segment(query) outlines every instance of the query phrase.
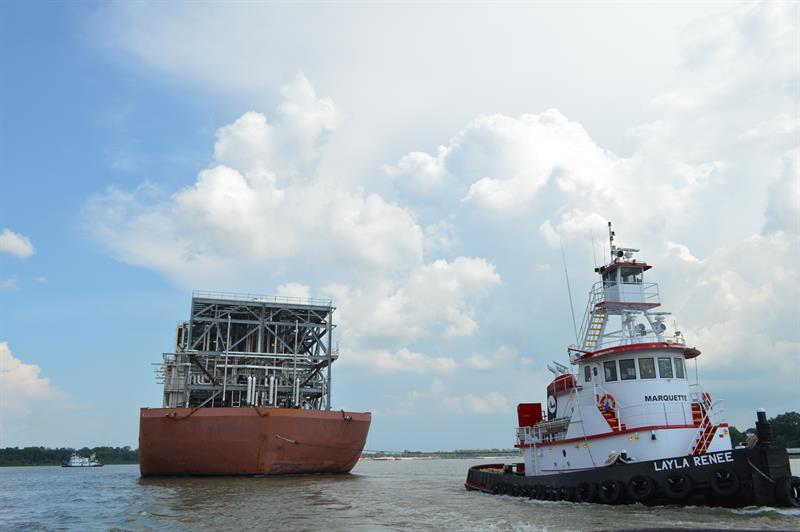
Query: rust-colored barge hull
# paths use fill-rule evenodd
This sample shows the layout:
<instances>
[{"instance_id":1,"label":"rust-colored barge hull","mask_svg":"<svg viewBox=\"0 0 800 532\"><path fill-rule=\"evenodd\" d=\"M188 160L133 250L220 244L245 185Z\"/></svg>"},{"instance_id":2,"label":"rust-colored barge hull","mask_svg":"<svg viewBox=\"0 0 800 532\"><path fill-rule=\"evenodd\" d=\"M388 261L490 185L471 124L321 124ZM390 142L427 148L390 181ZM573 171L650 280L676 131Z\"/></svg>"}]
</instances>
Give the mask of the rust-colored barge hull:
<instances>
[{"instance_id":1,"label":"rust-colored barge hull","mask_svg":"<svg viewBox=\"0 0 800 532\"><path fill-rule=\"evenodd\" d=\"M258 407L244 408L141 408L139 439L140 471L142 476L203 475L266 475L349 472L357 462L364 447L371 419L371 413Z\"/></svg>"}]
</instances>

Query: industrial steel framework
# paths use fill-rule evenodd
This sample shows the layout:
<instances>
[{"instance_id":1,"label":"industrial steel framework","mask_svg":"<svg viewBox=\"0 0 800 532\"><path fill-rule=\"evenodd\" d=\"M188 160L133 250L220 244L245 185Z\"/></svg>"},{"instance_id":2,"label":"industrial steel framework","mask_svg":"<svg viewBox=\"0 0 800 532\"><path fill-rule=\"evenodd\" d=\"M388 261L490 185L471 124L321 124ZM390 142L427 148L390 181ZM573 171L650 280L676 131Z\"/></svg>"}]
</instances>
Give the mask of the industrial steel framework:
<instances>
[{"instance_id":1,"label":"industrial steel framework","mask_svg":"<svg viewBox=\"0 0 800 532\"><path fill-rule=\"evenodd\" d=\"M195 291L192 296L190 319L178 325L174 352L163 353L163 363L156 364L156 372L164 388L163 407L227 407L264 406L331 410L331 365L339 357L332 347L333 317L334 308L330 300L306 299Z\"/></svg>"}]
</instances>

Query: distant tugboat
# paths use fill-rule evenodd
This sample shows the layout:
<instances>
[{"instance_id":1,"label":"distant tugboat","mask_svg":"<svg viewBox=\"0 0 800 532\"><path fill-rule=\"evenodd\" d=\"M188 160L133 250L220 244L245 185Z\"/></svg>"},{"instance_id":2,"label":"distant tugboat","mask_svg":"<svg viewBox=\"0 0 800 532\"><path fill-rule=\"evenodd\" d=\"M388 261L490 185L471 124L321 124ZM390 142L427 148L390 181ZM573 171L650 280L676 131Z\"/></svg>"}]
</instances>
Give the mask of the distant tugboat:
<instances>
[{"instance_id":1,"label":"distant tugboat","mask_svg":"<svg viewBox=\"0 0 800 532\"><path fill-rule=\"evenodd\" d=\"M98 461L97 462L96 455L92 453L89 458L83 457L77 454L78 453L73 453L70 458L62 463L62 467L101 467L104 465Z\"/></svg>"},{"instance_id":2,"label":"distant tugboat","mask_svg":"<svg viewBox=\"0 0 800 532\"><path fill-rule=\"evenodd\" d=\"M524 449L524 463L474 466L468 472L466 489L539 499L616 504L629 503L728 506L800 506L800 478L791 475L787 450L772 446L772 431L764 410L757 411L757 441L744 448L733 448L720 403L696 383L688 382L685 361L701 355L698 349L687 346L679 330L667 334L666 313L654 310L661 305L657 283L644 283L644 274L651 266L632 257L639 250L614 246L614 233L609 222L611 262L594 270L603 278L593 286L580 334L581 343L568 348L570 363L578 368L575 373L558 362L548 367L555 377L547 387L546 420L540 403L518 404L517 448Z\"/></svg>"}]
</instances>

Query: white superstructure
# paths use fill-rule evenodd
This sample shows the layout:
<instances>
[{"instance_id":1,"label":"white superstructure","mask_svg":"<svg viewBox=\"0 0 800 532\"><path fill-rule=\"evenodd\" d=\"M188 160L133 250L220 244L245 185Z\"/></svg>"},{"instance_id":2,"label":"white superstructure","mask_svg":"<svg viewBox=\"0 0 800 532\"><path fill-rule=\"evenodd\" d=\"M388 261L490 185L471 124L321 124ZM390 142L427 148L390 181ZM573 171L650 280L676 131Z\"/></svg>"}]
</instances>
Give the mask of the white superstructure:
<instances>
[{"instance_id":1,"label":"white superstructure","mask_svg":"<svg viewBox=\"0 0 800 532\"><path fill-rule=\"evenodd\" d=\"M87 458L81 456L74 452L67 461L62 464L65 467L98 467L103 465L96 459L96 455L93 453Z\"/></svg>"},{"instance_id":2,"label":"white superstructure","mask_svg":"<svg viewBox=\"0 0 800 532\"><path fill-rule=\"evenodd\" d=\"M686 361L698 356L700 351L687 345L680 331L669 330L666 318L669 313L655 310L661 305L657 283L645 282L645 274L652 266L633 257L638 249L616 247L609 222L611 262L595 270L602 278L592 287L580 334L580 344L568 348L572 369L557 363L549 367L555 378L547 387L546 417L542 419L541 404L519 404L520 426L517 431L517 447L524 449L526 475L541 475L595 468L619 458L632 462L689 455L696 456L732 448L727 426L723 418L722 405L702 390L698 382L689 382Z\"/></svg>"}]
</instances>

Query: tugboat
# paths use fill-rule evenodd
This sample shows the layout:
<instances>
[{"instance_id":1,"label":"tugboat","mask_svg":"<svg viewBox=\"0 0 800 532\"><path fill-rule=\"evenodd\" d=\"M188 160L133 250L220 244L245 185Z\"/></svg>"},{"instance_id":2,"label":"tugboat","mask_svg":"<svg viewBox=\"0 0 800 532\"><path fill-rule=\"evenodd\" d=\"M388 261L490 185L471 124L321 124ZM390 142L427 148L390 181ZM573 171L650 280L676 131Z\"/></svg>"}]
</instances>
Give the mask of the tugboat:
<instances>
[{"instance_id":1,"label":"tugboat","mask_svg":"<svg viewBox=\"0 0 800 532\"><path fill-rule=\"evenodd\" d=\"M610 504L639 503L650 505L673 504L739 507L751 505L800 507L800 478L791 475L787 450L772 445L772 431L764 410L757 411L756 436L744 447L733 448L721 401L713 398L697 381L690 383L686 363L700 355L699 349L689 346L679 330L668 331L667 313L658 309L661 303L657 282L645 282L644 275L652 266L633 257L640 250L615 246L615 234L609 221L610 262L594 270L602 278L592 287L578 338L580 343L568 347L568 358L575 371L556 361L547 367L555 376L547 387L545 413L541 403L519 403L516 448L523 449L524 463L474 466L469 470L465 486L469 490L539 499Z\"/></svg>"},{"instance_id":2,"label":"tugboat","mask_svg":"<svg viewBox=\"0 0 800 532\"><path fill-rule=\"evenodd\" d=\"M62 467L101 467L104 465L96 459L96 455L92 453L89 458L83 457L77 454L78 453L73 453L68 460L66 460L62 463Z\"/></svg>"}]
</instances>

